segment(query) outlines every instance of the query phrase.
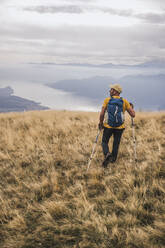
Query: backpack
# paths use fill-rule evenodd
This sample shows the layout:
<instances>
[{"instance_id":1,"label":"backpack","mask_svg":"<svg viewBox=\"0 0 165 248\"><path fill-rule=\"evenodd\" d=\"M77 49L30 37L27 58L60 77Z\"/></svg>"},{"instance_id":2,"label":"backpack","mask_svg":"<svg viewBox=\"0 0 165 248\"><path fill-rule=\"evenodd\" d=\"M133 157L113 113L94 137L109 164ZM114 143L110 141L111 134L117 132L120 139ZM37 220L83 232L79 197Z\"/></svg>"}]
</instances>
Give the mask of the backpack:
<instances>
[{"instance_id":1,"label":"backpack","mask_svg":"<svg viewBox=\"0 0 165 248\"><path fill-rule=\"evenodd\" d=\"M117 127L121 126L124 122L123 105L123 101L122 97L118 98L115 98L111 97L109 101L107 106L108 120L108 125L112 127Z\"/></svg>"}]
</instances>

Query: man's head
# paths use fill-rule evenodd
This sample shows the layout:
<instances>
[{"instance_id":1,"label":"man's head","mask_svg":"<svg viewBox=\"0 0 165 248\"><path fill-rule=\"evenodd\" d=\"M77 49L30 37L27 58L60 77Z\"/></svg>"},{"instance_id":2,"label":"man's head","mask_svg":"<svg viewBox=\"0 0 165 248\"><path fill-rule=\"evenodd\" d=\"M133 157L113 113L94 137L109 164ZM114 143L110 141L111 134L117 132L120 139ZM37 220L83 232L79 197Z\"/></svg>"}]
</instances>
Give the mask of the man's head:
<instances>
[{"instance_id":1,"label":"man's head","mask_svg":"<svg viewBox=\"0 0 165 248\"><path fill-rule=\"evenodd\" d=\"M122 89L120 85L118 84L112 84L114 85L110 85L110 94L111 98L113 96L119 96L122 91Z\"/></svg>"}]
</instances>

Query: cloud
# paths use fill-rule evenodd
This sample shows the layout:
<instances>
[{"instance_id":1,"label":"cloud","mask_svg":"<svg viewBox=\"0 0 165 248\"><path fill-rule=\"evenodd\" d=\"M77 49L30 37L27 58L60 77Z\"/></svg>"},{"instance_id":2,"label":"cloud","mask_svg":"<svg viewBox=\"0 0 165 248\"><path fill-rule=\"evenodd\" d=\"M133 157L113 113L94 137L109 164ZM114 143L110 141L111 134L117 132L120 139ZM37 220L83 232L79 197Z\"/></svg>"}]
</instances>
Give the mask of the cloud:
<instances>
[{"instance_id":1,"label":"cloud","mask_svg":"<svg viewBox=\"0 0 165 248\"><path fill-rule=\"evenodd\" d=\"M63 0L68 3L69 2L73 3L74 2L78 3L77 2L83 3L96 2L98 1L96 0Z\"/></svg>"},{"instance_id":2,"label":"cloud","mask_svg":"<svg viewBox=\"0 0 165 248\"><path fill-rule=\"evenodd\" d=\"M0 4L2 5L10 1L8 0L1 0Z\"/></svg>"},{"instance_id":3,"label":"cloud","mask_svg":"<svg viewBox=\"0 0 165 248\"><path fill-rule=\"evenodd\" d=\"M23 8L27 13L21 11L23 7L8 9L1 18L2 22L1 29L0 49L1 57L0 61L10 61L15 59L18 61L32 62L41 61L61 63L66 62L104 63L109 62L120 63L137 61L142 62L153 56L156 57L165 57L164 43L165 33L165 26L156 24L164 24L165 18L165 14L163 11L155 12L146 12L139 12L135 9L126 9L106 8L105 5L94 5L87 4L87 1L72 1L68 0L66 4L59 2L54 5L43 6L42 4L38 6L33 6L28 1L29 5ZM114 27L116 20L123 21L117 16L124 17L128 17L128 25ZM102 17L106 21L105 25L99 26L101 19L97 17ZM134 22L137 24L132 24L132 17L141 21ZM87 12L98 13L93 15L83 14ZM108 14L117 17L110 19ZM30 12L36 12L42 14L41 16ZM57 13L63 13L59 16L53 14ZM86 18L86 22L84 25L84 15ZM48 12L53 15L44 15ZM64 14L68 13L67 19ZM75 13L80 15L71 15ZM79 22L79 16L80 18L82 22ZM72 19L69 23L69 18ZM120 18L125 20L127 18Z\"/></svg>"},{"instance_id":4,"label":"cloud","mask_svg":"<svg viewBox=\"0 0 165 248\"><path fill-rule=\"evenodd\" d=\"M151 5L153 4L159 6L161 4L163 4L165 7L165 1L163 0L155 0L157 1L153 0L145 0L145 1ZM144 2L144 0L139 0L139 1Z\"/></svg>"},{"instance_id":5,"label":"cloud","mask_svg":"<svg viewBox=\"0 0 165 248\"><path fill-rule=\"evenodd\" d=\"M165 13L155 14L157 13L146 13L144 14L138 14L134 15L135 17L140 19L147 23L160 24L165 24Z\"/></svg>"},{"instance_id":6,"label":"cloud","mask_svg":"<svg viewBox=\"0 0 165 248\"><path fill-rule=\"evenodd\" d=\"M165 24L165 11L161 13L149 12L151 13L138 13L136 14L134 10L130 9L122 10L110 8L103 8L99 10L103 11L105 13L109 13L111 15L115 15L125 17L131 17L136 18L143 21L143 22L147 23L164 24Z\"/></svg>"},{"instance_id":7,"label":"cloud","mask_svg":"<svg viewBox=\"0 0 165 248\"><path fill-rule=\"evenodd\" d=\"M137 60L142 61L154 56L161 57L165 57L164 43L165 33L165 29L164 25L157 26L146 24L137 25L136 27L126 27L122 28L106 27L107 28L99 27L69 26L49 27L45 27L34 25L25 25L23 24L16 27L12 27L8 28L2 27L1 31L0 52L2 56L1 59L6 59L11 60L12 58L16 58L26 62L32 61L33 62L39 61L56 62L82 62L91 63L118 62L122 62L126 61L129 62Z\"/></svg>"},{"instance_id":8,"label":"cloud","mask_svg":"<svg viewBox=\"0 0 165 248\"><path fill-rule=\"evenodd\" d=\"M69 5L61 5L59 6L44 6L28 7L24 8L25 11L36 12L42 14L48 13L52 14L57 13L78 14L81 14L87 12L99 12L122 17L129 17L138 19L146 23L157 24L164 24L165 22L165 14L164 12L160 13L156 13L152 12L148 13L135 13L135 11L131 9L124 9L104 8L100 8L95 6Z\"/></svg>"},{"instance_id":9,"label":"cloud","mask_svg":"<svg viewBox=\"0 0 165 248\"><path fill-rule=\"evenodd\" d=\"M144 23L159 24L165 24L165 12L161 13L156 13L152 12L148 13L140 13L136 14L133 10L124 10L108 9L103 9L101 10L105 13L108 13L112 15L115 15L125 17L129 17L136 18L144 22Z\"/></svg>"},{"instance_id":10,"label":"cloud","mask_svg":"<svg viewBox=\"0 0 165 248\"><path fill-rule=\"evenodd\" d=\"M133 14L133 10L129 9L122 9L124 10L120 9L106 8L102 8L99 10L105 13L107 13L111 15L116 15L120 16L127 17L131 16L132 18Z\"/></svg>"},{"instance_id":11,"label":"cloud","mask_svg":"<svg viewBox=\"0 0 165 248\"><path fill-rule=\"evenodd\" d=\"M24 8L25 11L28 11L35 12L43 14L41 13L69 13L74 14L72 13L78 14L88 12L96 12L106 13L112 15L116 15L125 17L132 16L133 16L133 10L129 9L128 10L122 9L121 10L112 8L104 8L96 6L88 5L69 5L51 6L44 6L39 5L41 6L33 6Z\"/></svg>"},{"instance_id":12,"label":"cloud","mask_svg":"<svg viewBox=\"0 0 165 248\"><path fill-rule=\"evenodd\" d=\"M44 6L28 7L24 8L25 11L30 11L40 13L40 14L49 13L53 14L54 13L66 13L75 14L79 14L84 12L84 9L82 7L75 5L63 5L59 6Z\"/></svg>"}]
</instances>

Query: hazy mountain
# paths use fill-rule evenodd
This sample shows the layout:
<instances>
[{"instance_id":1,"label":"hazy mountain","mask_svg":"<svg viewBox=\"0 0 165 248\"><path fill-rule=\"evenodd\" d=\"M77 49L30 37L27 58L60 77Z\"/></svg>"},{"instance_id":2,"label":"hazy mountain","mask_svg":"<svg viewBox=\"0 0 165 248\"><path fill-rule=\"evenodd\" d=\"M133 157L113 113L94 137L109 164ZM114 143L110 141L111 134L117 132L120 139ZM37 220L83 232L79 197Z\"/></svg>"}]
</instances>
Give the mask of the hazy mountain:
<instances>
[{"instance_id":1,"label":"hazy mountain","mask_svg":"<svg viewBox=\"0 0 165 248\"><path fill-rule=\"evenodd\" d=\"M153 61L146 62L141 64L135 65L136 67L143 68L165 68L165 60L151 60Z\"/></svg>"},{"instance_id":2,"label":"hazy mountain","mask_svg":"<svg viewBox=\"0 0 165 248\"><path fill-rule=\"evenodd\" d=\"M88 67L105 68L114 69L131 68L161 68L165 68L165 60L154 60L150 61L143 63L131 65L125 64L115 64L111 63L101 64L97 64L79 63L67 63L63 64L51 63L43 63L41 64L48 65L53 65L66 66L83 67ZM34 64L36 63L32 63L30 64Z\"/></svg>"},{"instance_id":3,"label":"hazy mountain","mask_svg":"<svg viewBox=\"0 0 165 248\"><path fill-rule=\"evenodd\" d=\"M120 83L121 83L123 87L123 91L126 97L130 98L131 100L135 102L137 107L139 108L149 110L165 110L165 99L164 95L165 89L165 74L161 74L159 75L144 75L130 76L126 76L120 79Z\"/></svg>"},{"instance_id":4,"label":"hazy mountain","mask_svg":"<svg viewBox=\"0 0 165 248\"><path fill-rule=\"evenodd\" d=\"M165 99L164 95L165 89L165 74L161 74L159 75L139 75L133 76L135 75L127 76L123 77L117 82L111 77L96 77L79 80L66 80L55 82L57 83L48 84L49 87L56 89L60 89L65 91L74 93L76 95L91 98L95 104L99 106L102 102L105 97L109 96L109 85L113 83L119 83L123 86L123 92L121 95L129 100L135 104L136 109L151 110L165 110Z\"/></svg>"},{"instance_id":5,"label":"hazy mountain","mask_svg":"<svg viewBox=\"0 0 165 248\"><path fill-rule=\"evenodd\" d=\"M6 87L4 88L0 88L0 98L5 97L3 98L7 97L10 97L14 92L12 88L10 87Z\"/></svg>"},{"instance_id":6,"label":"hazy mountain","mask_svg":"<svg viewBox=\"0 0 165 248\"><path fill-rule=\"evenodd\" d=\"M71 92L77 96L89 98L93 100L93 101L96 105L100 105L100 101L104 99L104 97L109 96L107 95L108 91L108 86L112 81L113 83L114 79L110 77L102 77L98 76L96 77L88 78L80 80L76 79L72 80L65 80L59 81L55 83L49 84L47 84L48 86L53 88L63 90L67 92Z\"/></svg>"},{"instance_id":7,"label":"hazy mountain","mask_svg":"<svg viewBox=\"0 0 165 248\"><path fill-rule=\"evenodd\" d=\"M11 87L8 87L4 88L0 88L0 112L17 112L21 111L36 110L44 110L49 108L40 105L40 103L37 103L33 101L29 100L13 95L14 92L12 88Z\"/></svg>"}]
</instances>

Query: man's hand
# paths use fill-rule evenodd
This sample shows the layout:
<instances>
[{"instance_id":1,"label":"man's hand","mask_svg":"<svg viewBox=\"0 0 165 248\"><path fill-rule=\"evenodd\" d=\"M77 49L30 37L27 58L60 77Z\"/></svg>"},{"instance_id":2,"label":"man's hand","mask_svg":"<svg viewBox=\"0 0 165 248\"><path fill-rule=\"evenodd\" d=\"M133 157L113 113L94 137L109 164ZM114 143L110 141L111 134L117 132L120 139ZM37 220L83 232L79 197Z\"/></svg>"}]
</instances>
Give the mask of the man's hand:
<instances>
[{"instance_id":1,"label":"man's hand","mask_svg":"<svg viewBox=\"0 0 165 248\"><path fill-rule=\"evenodd\" d=\"M99 130L102 130L103 128L103 123L99 123L98 126Z\"/></svg>"},{"instance_id":2,"label":"man's hand","mask_svg":"<svg viewBox=\"0 0 165 248\"><path fill-rule=\"evenodd\" d=\"M131 106L128 110L127 108L127 111L132 118L136 117L135 116L135 112L133 108L134 107L132 103L130 103L130 107Z\"/></svg>"},{"instance_id":3,"label":"man's hand","mask_svg":"<svg viewBox=\"0 0 165 248\"><path fill-rule=\"evenodd\" d=\"M134 107L133 103L130 103L130 104L132 108L133 110L134 108Z\"/></svg>"}]
</instances>

